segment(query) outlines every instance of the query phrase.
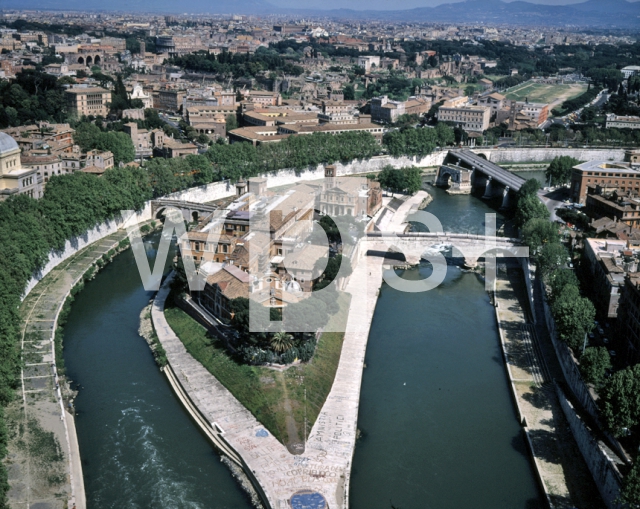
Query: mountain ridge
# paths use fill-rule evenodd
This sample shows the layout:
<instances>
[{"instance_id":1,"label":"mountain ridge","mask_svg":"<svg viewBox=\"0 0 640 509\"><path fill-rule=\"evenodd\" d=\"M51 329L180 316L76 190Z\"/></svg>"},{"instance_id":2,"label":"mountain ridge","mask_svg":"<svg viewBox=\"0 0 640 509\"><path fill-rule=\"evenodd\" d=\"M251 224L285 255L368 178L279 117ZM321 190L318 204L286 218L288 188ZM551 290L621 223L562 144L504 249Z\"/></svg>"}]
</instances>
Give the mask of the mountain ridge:
<instances>
[{"instance_id":1,"label":"mountain ridge","mask_svg":"<svg viewBox=\"0 0 640 509\"><path fill-rule=\"evenodd\" d=\"M456 23L488 23L495 24L565 26L640 28L640 1L632 2L625 0L587 0L579 4L561 5L536 4L522 0L507 3L500 0L467 0L430 7L418 7L410 9L378 10L360 10L344 8L335 9L283 8L272 5L266 0L227 0L223 1L193 0L187 5L178 5L172 0L116 0L111 0L108 11L172 13L249 14L263 15L272 14L287 14L305 16L316 16L364 20L368 19L375 20ZM0 8L55 10L77 10L106 11L103 3L89 0L0 0Z\"/></svg>"}]
</instances>

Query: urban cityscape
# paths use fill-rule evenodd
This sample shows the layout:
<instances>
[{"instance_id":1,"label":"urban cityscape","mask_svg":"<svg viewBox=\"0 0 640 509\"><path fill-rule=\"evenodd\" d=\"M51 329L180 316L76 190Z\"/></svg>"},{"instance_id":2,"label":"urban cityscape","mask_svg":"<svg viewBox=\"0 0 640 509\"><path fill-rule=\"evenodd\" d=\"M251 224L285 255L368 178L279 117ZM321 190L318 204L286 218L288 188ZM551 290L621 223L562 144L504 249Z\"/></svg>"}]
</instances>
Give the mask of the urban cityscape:
<instances>
[{"instance_id":1,"label":"urban cityscape","mask_svg":"<svg viewBox=\"0 0 640 509\"><path fill-rule=\"evenodd\" d=\"M312 2L274 1L114 3L7 0L0 7L0 507L15 509L191 508L278 509L626 509L640 506L640 3L623 0L463 0Z\"/></svg>"}]
</instances>

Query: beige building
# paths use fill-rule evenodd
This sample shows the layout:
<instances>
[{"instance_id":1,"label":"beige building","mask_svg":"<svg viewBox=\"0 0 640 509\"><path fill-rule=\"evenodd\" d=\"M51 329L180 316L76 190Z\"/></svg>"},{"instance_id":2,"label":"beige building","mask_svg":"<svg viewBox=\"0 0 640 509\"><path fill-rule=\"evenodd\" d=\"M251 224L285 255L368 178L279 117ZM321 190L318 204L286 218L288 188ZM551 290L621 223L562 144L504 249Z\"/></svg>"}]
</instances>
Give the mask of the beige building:
<instances>
[{"instance_id":1,"label":"beige building","mask_svg":"<svg viewBox=\"0 0 640 509\"><path fill-rule=\"evenodd\" d=\"M15 140L5 133L0 133L0 200L4 200L11 196L18 194L25 194L34 198L40 198L42 194L42 177L38 176L36 168L23 168L21 164L21 152L19 147Z\"/></svg>"},{"instance_id":2,"label":"beige building","mask_svg":"<svg viewBox=\"0 0 640 509\"><path fill-rule=\"evenodd\" d=\"M364 68L366 72L370 72L372 68L380 68L381 62L380 56L359 56L358 59L358 66Z\"/></svg>"},{"instance_id":3,"label":"beige building","mask_svg":"<svg viewBox=\"0 0 640 509\"><path fill-rule=\"evenodd\" d=\"M123 129L131 138L135 148L136 154L136 158L140 158L151 157L154 148L162 148L165 140L165 133L160 129L149 131L145 129L139 129L137 123L132 122L130 123L124 124Z\"/></svg>"},{"instance_id":4,"label":"beige building","mask_svg":"<svg viewBox=\"0 0 640 509\"><path fill-rule=\"evenodd\" d=\"M101 87L74 87L66 90L65 93L69 113L77 118L90 115L97 116L107 116L109 109L109 104L111 101L111 92Z\"/></svg>"},{"instance_id":5,"label":"beige building","mask_svg":"<svg viewBox=\"0 0 640 509\"><path fill-rule=\"evenodd\" d=\"M619 116L612 114L606 116L606 128L612 128L635 129L640 129L640 117L636 116Z\"/></svg>"},{"instance_id":6,"label":"beige building","mask_svg":"<svg viewBox=\"0 0 640 509\"><path fill-rule=\"evenodd\" d=\"M478 106L468 105L465 97L463 102L459 98L449 101L445 101L438 111L438 121L451 122L461 127L467 131L471 131L482 132L488 129L491 115L491 107L487 106Z\"/></svg>"}]
</instances>

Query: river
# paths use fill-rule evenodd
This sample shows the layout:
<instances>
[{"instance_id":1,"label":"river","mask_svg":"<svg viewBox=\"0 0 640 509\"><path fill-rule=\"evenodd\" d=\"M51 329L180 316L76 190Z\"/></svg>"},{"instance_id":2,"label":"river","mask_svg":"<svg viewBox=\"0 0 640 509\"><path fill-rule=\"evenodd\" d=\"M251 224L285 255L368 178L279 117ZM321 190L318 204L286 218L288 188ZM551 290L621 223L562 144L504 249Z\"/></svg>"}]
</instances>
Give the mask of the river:
<instances>
[{"instance_id":1,"label":"river","mask_svg":"<svg viewBox=\"0 0 640 509\"><path fill-rule=\"evenodd\" d=\"M526 509L541 507L539 492L522 433L515 414L500 348L494 310L478 276L450 265L444 283L433 291L417 294L401 293L383 284L374 315L366 355L358 423L362 436L356 447L351 480L351 506L355 509L390 509L392 505L404 509L495 509L499 508ZM435 199L426 209L438 217L445 231L484 233L483 214L496 212L480 199L467 195L449 196L442 189L432 188L430 192ZM429 276L430 270L424 263L417 271L407 271L403 276L411 279ZM497 213L497 225L504 223L504 217Z\"/></svg>"},{"instance_id":2,"label":"river","mask_svg":"<svg viewBox=\"0 0 640 509\"><path fill-rule=\"evenodd\" d=\"M391 503L403 509L496 508L530 509L538 506L539 495L508 390L492 309L480 280L451 266L444 284L436 290L421 294L401 294L383 286L371 330L364 374L358 427L364 432L356 448L351 487L351 507L355 509L390 509ZM204 508L250 508L250 502L230 472L185 413L154 361L147 344L137 333L140 312L153 295L142 288L131 250L119 255L76 297L65 331L65 359L68 375L80 389L76 402L76 421L89 509ZM482 201L472 196L450 196L438 189L429 189L435 199L427 210L438 217L447 231L483 233L484 212L495 212Z\"/></svg>"}]
</instances>

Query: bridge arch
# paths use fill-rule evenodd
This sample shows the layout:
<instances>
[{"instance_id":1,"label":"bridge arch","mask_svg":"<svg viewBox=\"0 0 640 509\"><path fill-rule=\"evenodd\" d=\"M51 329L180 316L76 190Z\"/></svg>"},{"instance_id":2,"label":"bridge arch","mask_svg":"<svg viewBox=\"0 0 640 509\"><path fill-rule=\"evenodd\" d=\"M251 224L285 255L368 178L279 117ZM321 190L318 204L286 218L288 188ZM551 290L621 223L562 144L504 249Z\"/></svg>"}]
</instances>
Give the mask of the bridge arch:
<instances>
[{"instance_id":1,"label":"bridge arch","mask_svg":"<svg viewBox=\"0 0 640 509\"><path fill-rule=\"evenodd\" d=\"M100 63L101 61L100 55L95 55L94 60L94 64L96 65Z\"/></svg>"},{"instance_id":2,"label":"bridge arch","mask_svg":"<svg viewBox=\"0 0 640 509\"><path fill-rule=\"evenodd\" d=\"M85 62L84 58L81 55L79 58L78 56L77 63L82 64L86 63Z\"/></svg>"},{"instance_id":3,"label":"bridge arch","mask_svg":"<svg viewBox=\"0 0 640 509\"><path fill-rule=\"evenodd\" d=\"M86 65L88 66L92 64L93 60L91 56L87 56L86 59Z\"/></svg>"},{"instance_id":4,"label":"bridge arch","mask_svg":"<svg viewBox=\"0 0 640 509\"><path fill-rule=\"evenodd\" d=\"M476 155L486 160L488 160L488 158L486 154L482 153L476 153Z\"/></svg>"}]
</instances>

